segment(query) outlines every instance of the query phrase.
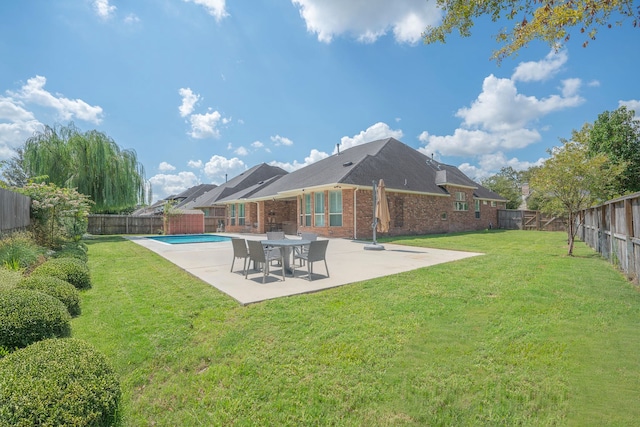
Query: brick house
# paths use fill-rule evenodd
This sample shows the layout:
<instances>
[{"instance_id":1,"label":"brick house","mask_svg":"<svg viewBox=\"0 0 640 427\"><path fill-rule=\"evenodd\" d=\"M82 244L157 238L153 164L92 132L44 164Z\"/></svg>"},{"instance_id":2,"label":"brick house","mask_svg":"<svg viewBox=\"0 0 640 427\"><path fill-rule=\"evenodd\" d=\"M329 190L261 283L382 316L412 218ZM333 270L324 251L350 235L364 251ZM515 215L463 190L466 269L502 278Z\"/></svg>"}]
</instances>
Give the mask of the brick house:
<instances>
[{"instance_id":1,"label":"brick house","mask_svg":"<svg viewBox=\"0 0 640 427\"><path fill-rule=\"evenodd\" d=\"M218 199L216 203L226 205L225 231L261 233L279 229L288 234L314 232L321 236L360 239L372 238L373 206L373 181L384 180L391 219L388 235L432 234L486 229L497 225L497 211L506 207L506 199L474 182L455 167L438 162L395 139L389 138L353 147L290 173L277 175Z\"/></svg>"}]
</instances>

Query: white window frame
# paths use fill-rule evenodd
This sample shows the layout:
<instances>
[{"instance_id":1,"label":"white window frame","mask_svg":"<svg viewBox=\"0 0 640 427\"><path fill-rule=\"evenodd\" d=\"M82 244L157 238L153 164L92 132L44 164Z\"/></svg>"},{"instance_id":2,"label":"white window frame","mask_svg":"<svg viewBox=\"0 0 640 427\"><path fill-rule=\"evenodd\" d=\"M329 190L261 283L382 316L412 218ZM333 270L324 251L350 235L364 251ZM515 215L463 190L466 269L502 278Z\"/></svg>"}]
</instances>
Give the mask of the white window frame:
<instances>
[{"instance_id":1,"label":"white window frame","mask_svg":"<svg viewBox=\"0 0 640 427\"><path fill-rule=\"evenodd\" d=\"M343 215L342 190L336 191L329 191L329 226L333 226L340 227L343 225Z\"/></svg>"},{"instance_id":2,"label":"white window frame","mask_svg":"<svg viewBox=\"0 0 640 427\"><path fill-rule=\"evenodd\" d=\"M455 194L454 211L468 211L468 203L466 200L466 193L464 192L460 192L456 191Z\"/></svg>"},{"instance_id":3,"label":"white window frame","mask_svg":"<svg viewBox=\"0 0 640 427\"><path fill-rule=\"evenodd\" d=\"M325 197L324 192L315 192L314 195L314 226L319 227L325 227Z\"/></svg>"}]
</instances>

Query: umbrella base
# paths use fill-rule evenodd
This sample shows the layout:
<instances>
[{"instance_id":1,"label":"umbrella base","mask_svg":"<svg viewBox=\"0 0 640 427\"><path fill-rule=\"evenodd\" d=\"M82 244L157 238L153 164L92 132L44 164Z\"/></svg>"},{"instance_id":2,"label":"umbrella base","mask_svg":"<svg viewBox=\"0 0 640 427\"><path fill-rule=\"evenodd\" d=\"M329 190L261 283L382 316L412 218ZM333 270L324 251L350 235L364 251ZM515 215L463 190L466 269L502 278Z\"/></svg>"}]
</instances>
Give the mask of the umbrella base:
<instances>
[{"instance_id":1,"label":"umbrella base","mask_svg":"<svg viewBox=\"0 0 640 427\"><path fill-rule=\"evenodd\" d=\"M366 250L385 250L384 246L379 244L368 244L364 246L365 251Z\"/></svg>"}]
</instances>

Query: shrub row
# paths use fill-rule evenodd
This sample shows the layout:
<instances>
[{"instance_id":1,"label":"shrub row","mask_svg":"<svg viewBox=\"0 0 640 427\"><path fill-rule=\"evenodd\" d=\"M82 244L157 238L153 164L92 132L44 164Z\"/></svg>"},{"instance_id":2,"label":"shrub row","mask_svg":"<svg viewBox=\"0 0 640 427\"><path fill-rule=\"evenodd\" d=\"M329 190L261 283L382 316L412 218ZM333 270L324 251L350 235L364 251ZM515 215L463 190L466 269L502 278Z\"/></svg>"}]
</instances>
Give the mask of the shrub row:
<instances>
[{"instance_id":1,"label":"shrub row","mask_svg":"<svg viewBox=\"0 0 640 427\"><path fill-rule=\"evenodd\" d=\"M65 305L55 297L37 291L26 289L13 289L0 292L0 346L10 350L16 348L21 348L40 340L56 337L65 337L70 335L70 315Z\"/></svg>"},{"instance_id":2,"label":"shrub row","mask_svg":"<svg viewBox=\"0 0 640 427\"><path fill-rule=\"evenodd\" d=\"M31 275L36 276L42 275L55 277L70 283L80 290L91 288L91 282L89 269L85 262L75 258L52 258L35 268Z\"/></svg>"},{"instance_id":3,"label":"shrub row","mask_svg":"<svg viewBox=\"0 0 640 427\"><path fill-rule=\"evenodd\" d=\"M40 341L0 359L0 426L57 426L61 425L78 426L105 426L112 425L116 422L118 405L121 393L118 378L105 357L85 342L74 338L65 338Z\"/></svg>"},{"instance_id":4,"label":"shrub row","mask_svg":"<svg viewBox=\"0 0 640 427\"><path fill-rule=\"evenodd\" d=\"M60 300L66 306L68 311L71 316L76 316L80 314L79 291L71 284L55 277L40 275L25 277L15 287L38 291L52 296Z\"/></svg>"}]
</instances>

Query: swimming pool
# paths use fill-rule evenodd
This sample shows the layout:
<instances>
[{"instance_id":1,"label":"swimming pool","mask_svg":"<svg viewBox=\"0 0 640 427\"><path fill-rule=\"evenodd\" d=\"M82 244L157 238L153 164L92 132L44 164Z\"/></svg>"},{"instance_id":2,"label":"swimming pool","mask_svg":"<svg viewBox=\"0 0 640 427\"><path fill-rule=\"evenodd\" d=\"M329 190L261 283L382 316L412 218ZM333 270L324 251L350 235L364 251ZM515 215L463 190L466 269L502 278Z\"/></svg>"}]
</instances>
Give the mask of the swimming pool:
<instances>
[{"instance_id":1,"label":"swimming pool","mask_svg":"<svg viewBox=\"0 0 640 427\"><path fill-rule=\"evenodd\" d=\"M150 236L146 238L169 244L180 244L214 242L222 242L231 240L231 237L222 236L211 234L192 234L188 235L172 235Z\"/></svg>"}]
</instances>

